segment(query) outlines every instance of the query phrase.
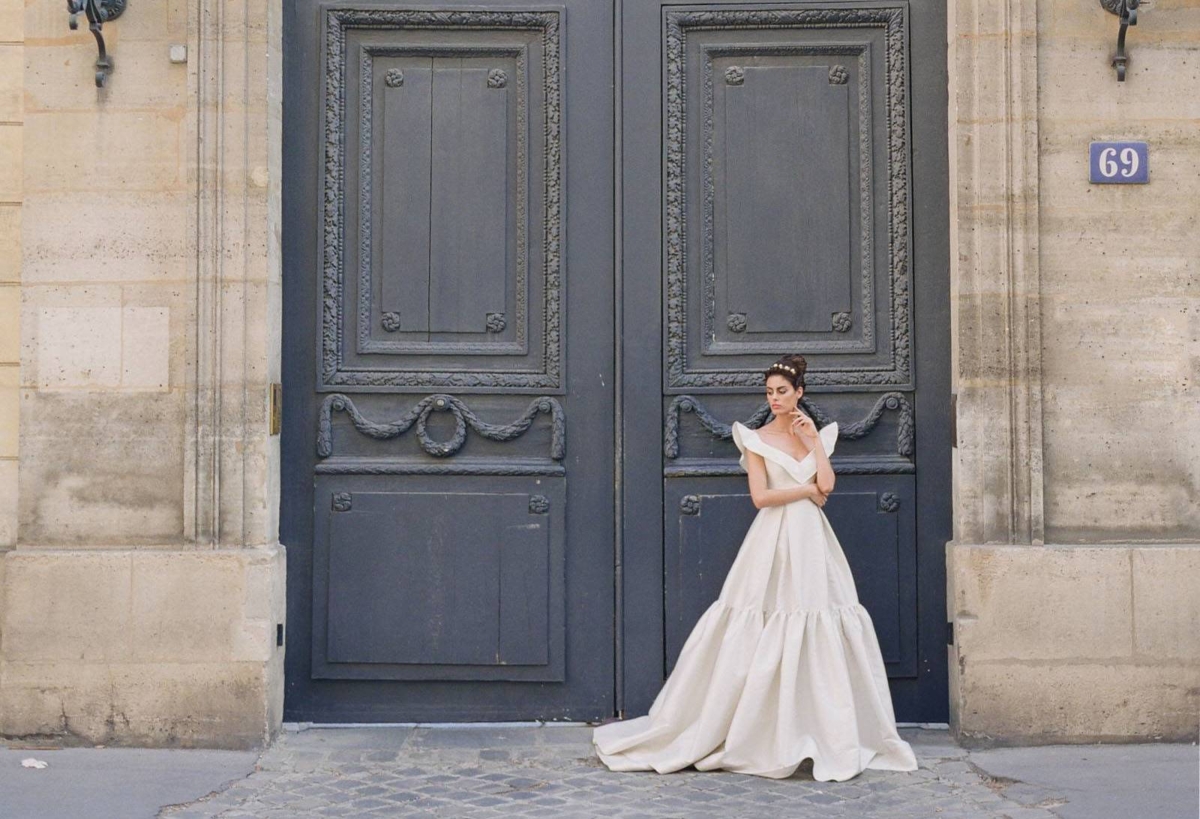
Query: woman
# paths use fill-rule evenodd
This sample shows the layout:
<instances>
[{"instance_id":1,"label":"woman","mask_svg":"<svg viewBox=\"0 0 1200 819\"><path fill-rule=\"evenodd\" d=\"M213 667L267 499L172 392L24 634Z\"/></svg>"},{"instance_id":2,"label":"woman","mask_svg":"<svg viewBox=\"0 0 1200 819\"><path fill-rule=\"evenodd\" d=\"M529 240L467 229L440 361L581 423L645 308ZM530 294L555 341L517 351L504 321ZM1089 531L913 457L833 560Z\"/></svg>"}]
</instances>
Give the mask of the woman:
<instances>
[{"instance_id":1,"label":"woman","mask_svg":"<svg viewBox=\"0 0 1200 819\"><path fill-rule=\"evenodd\" d=\"M651 770L666 773L692 765L702 771L719 769L774 778L790 777L805 758L812 758L815 780L844 782L868 768L901 771L918 769L912 749L897 733L886 673L871 618L858 599L852 573L822 508L836 481L829 459L837 437L836 422L820 429L797 407L804 392L805 358L789 354L765 371L766 397L775 418L756 431L736 422L732 430L757 512L716 600L700 618L684 645L674 669L645 716L598 726L592 736L599 757L612 771Z\"/></svg>"}]
</instances>

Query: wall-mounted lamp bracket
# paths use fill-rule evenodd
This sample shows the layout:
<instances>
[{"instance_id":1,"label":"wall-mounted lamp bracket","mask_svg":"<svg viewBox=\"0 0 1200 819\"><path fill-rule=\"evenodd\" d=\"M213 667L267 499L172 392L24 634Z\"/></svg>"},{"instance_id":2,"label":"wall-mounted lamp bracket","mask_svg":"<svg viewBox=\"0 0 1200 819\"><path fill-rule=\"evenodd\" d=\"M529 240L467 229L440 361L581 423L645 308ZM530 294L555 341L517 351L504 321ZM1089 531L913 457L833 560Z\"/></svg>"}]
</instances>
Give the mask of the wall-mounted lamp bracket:
<instances>
[{"instance_id":1,"label":"wall-mounted lamp bracket","mask_svg":"<svg viewBox=\"0 0 1200 819\"><path fill-rule=\"evenodd\" d=\"M114 20L120 16L126 8L127 0L66 0L69 14L69 26L73 31L78 28L78 14L85 14L89 24L89 28L96 40L99 53L96 63L95 84L99 89L105 86L108 74L113 70L113 64L111 58L107 53L104 39L101 31L104 23Z\"/></svg>"},{"instance_id":2,"label":"wall-mounted lamp bracket","mask_svg":"<svg viewBox=\"0 0 1200 819\"><path fill-rule=\"evenodd\" d=\"M1125 52L1125 41L1127 28L1137 24L1137 12L1142 0L1099 0L1102 7L1111 13L1119 17L1119 28L1116 53L1112 60L1112 65L1116 69L1118 81L1125 82L1128 58Z\"/></svg>"}]
</instances>

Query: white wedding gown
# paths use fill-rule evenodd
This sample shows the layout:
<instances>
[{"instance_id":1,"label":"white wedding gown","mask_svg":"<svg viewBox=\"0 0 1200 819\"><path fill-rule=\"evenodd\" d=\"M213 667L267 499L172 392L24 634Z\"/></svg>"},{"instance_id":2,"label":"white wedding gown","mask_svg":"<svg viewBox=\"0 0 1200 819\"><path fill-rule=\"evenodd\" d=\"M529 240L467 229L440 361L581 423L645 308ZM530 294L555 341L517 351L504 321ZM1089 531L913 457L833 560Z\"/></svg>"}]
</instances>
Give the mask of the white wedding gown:
<instances>
[{"instance_id":1,"label":"white wedding gown","mask_svg":"<svg viewBox=\"0 0 1200 819\"><path fill-rule=\"evenodd\" d=\"M815 780L844 782L868 768L897 771L917 770L917 762L910 745L898 736L885 668L871 618L859 601L849 565L823 510L808 499L761 509L748 530L719 595L694 626L673 669L646 716L601 725L593 731L593 743L602 762L613 771L654 770L664 774L693 765L700 771L718 769L773 778L790 777L805 758L812 758ZM735 421L732 432L745 470L747 449L765 457L769 488L783 488L816 480L815 454L800 461L763 441L755 431ZM830 423L818 432L826 452L832 454L837 435L837 423Z\"/></svg>"}]
</instances>

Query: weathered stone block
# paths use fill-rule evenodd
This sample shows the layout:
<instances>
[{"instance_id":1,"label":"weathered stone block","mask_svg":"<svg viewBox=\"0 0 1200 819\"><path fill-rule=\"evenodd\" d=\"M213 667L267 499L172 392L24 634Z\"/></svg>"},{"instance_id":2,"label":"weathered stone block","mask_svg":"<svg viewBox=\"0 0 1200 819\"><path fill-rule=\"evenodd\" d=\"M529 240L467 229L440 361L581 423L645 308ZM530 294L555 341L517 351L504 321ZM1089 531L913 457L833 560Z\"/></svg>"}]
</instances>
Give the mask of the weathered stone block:
<instances>
[{"instance_id":1,"label":"weathered stone block","mask_svg":"<svg viewBox=\"0 0 1200 819\"><path fill-rule=\"evenodd\" d=\"M121 374L121 311L118 306L106 307L43 307L38 310L36 331L37 343L37 384L40 389L73 388L99 389L119 387Z\"/></svg>"},{"instance_id":2,"label":"weathered stone block","mask_svg":"<svg viewBox=\"0 0 1200 819\"><path fill-rule=\"evenodd\" d=\"M18 465L17 460L0 459L0 547L8 547L16 544L18 519L17 508ZM3 560L0 560L0 606L3 606ZM0 648L3 644L3 625L0 621Z\"/></svg>"},{"instance_id":3,"label":"weathered stone block","mask_svg":"<svg viewBox=\"0 0 1200 819\"><path fill-rule=\"evenodd\" d=\"M30 663L5 661L0 664L0 731L9 736L49 736L64 744L103 744L111 746L247 749L263 746L277 727L269 723L267 675L263 663L160 663L130 664Z\"/></svg>"},{"instance_id":4,"label":"weathered stone block","mask_svg":"<svg viewBox=\"0 0 1200 819\"><path fill-rule=\"evenodd\" d=\"M1074 658L1130 658L1134 652L1129 552L1120 548L1101 548L994 546L955 547L950 554L954 574L952 610L956 623L955 639L958 652L972 662L1011 660L1017 662L1048 660L1064 662Z\"/></svg>"},{"instance_id":5,"label":"weathered stone block","mask_svg":"<svg viewBox=\"0 0 1200 819\"><path fill-rule=\"evenodd\" d=\"M24 0L0 0L0 42L19 43L24 39L24 26L25 4Z\"/></svg>"},{"instance_id":6,"label":"weathered stone block","mask_svg":"<svg viewBox=\"0 0 1200 819\"><path fill-rule=\"evenodd\" d=\"M194 552L148 552L134 556L132 574L133 660L139 662L217 662L230 660L235 639L245 615L243 587L245 568L235 555L207 550Z\"/></svg>"},{"instance_id":7,"label":"weathered stone block","mask_svg":"<svg viewBox=\"0 0 1200 819\"><path fill-rule=\"evenodd\" d=\"M118 677L122 704L130 723L124 736L112 731L113 743L174 747L254 748L264 746L280 724L272 724L268 710L271 682L266 664L259 662L228 662L216 664L196 663L161 665L149 669L129 665Z\"/></svg>"},{"instance_id":8,"label":"weathered stone block","mask_svg":"<svg viewBox=\"0 0 1200 819\"><path fill-rule=\"evenodd\" d=\"M1115 18L1110 18L1111 38L1062 38L1039 42L1039 110L1047 119L1087 119L1112 123L1131 123L1140 120L1154 120L1169 112L1170 116L1191 120L1200 119L1200 95L1184 91L1200 87L1200 66L1194 58L1194 45L1190 43L1173 45L1148 39L1142 22L1150 19L1152 12L1140 15L1136 33L1142 35L1141 41L1130 40L1131 57L1127 82L1118 84L1111 63L1116 27ZM1167 83L1153 80L1169 76Z\"/></svg>"},{"instance_id":9,"label":"weathered stone block","mask_svg":"<svg viewBox=\"0 0 1200 819\"><path fill-rule=\"evenodd\" d=\"M196 274L189 244L188 222L192 205L187 191L125 193L108 190L28 194L24 199L25 241L23 281L27 284L50 284L116 282L162 283L177 282L182 287ZM64 237L60 215L71 212L104 214L104 218L74 220L69 235Z\"/></svg>"},{"instance_id":10,"label":"weathered stone block","mask_svg":"<svg viewBox=\"0 0 1200 819\"><path fill-rule=\"evenodd\" d=\"M0 661L0 733L11 735L50 735L67 742L174 747L253 747L262 745L279 727L282 717L283 649L274 643L275 624L284 622L284 549L276 545L267 548L219 550L13 551L0 560L1 633L6 651Z\"/></svg>"},{"instance_id":11,"label":"weathered stone block","mask_svg":"<svg viewBox=\"0 0 1200 819\"><path fill-rule=\"evenodd\" d=\"M0 203L0 284L21 281L22 240L21 233L21 205L14 203Z\"/></svg>"},{"instance_id":12,"label":"weathered stone block","mask_svg":"<svg viewBox=\"0 0 1200 819\"><path fill-rule=\"evenodd\" d=\"M23 128L22 124L0 123L0 202L19 202L22 194L23 140Z\"/></svg>"},{"instance_id":13,"label":"weathered stone block","mask_svg":"<svg viewBox=\"0 0 1200 819\"><path fill-rule=\"evenodd\" d=\"M6 567L3 621L3 660L9 662L68 661L79 664L127 660L132 653L131 604L131 560L128 552L29 551L17 550L5 554Z\"/></svg>"},{"instance_id":14,"label":"weathered stone block","mask_svg":"<svg viewBox=\"0 0 1200 819\"><path fill-rule=\"evenodd\" d=\"M98 190L159 192L177 187L185 182L181 111L112 111L99 115L93 110L38 113L26 110L24 126L26 167L36 170L25 177L25 189L30 193L49 191L91 191ZM62 82L83 82L83 78L63 77ZM88 44L92 51L85 66L94 60L94 44ZM91 72L88 68L87 79L90 83Z\"/></svg>"},{"instance_id":15,"label":"weathered stone block","mask_svg":"<svg viewBox=\"0 0 1200 819\"><path fill-rule=\"evenodd\" d=\"M1150 120L1070 119L1043 118L1039 123L1039 143L1041 150L1051 154L1060 152L1082 157L1087 171L1088 146L1091 141L1124 140L1142 140L1150 143L1151 157L1150 185L1108 186L1108 190L1116 188L1163 191L1163 185L1155 185L1160 172L1165 174L1164 179L1175 178L1187 169L1158 161L1161 150L1192 149L1200 145L1200 135L1187 119L1175 118L1164 111L1164 116ZM1098 210L1103 208L1104 197L1089 196L1080 201L1071 202L1060 199L1045 202L1051 209L1076 208ZM1099 186L1091 186L1090 193L1099 192ZM1083 175L1085 180L1089 177L1086 171Z\"/></svg>"},{"instance_id":16,"label":"weathered stone block","mask_svg":"<svg viewBox=\"0 0 1200 819\"><path fill-rule=\"evenodd\" d=\"M21 292L19 287L11 285L0 285L0 363L11 363L20 361L20 326L19 317L21 313L20 303Z\"/></svg>"},{"instance_id":17,"label":"weathered stone block","mask_svg":"<svg viewBox=\"0 0 1200 819\"><path fill-rule=\"evenodd\" d=\"M64 740L90 744L102 742L103 729L99 728L111 720L114 725L118 722L111 706L111 695L106 702L96 694L106 686L111 689L113 681L109 666L105 663L59 662L23 662L0 659L0 732L10 736L57 736Z\"/></svg>"},{"instance_id":18,"label":"weathered stone block","mask_svg":"<svg viewBox=\"0 0 1200 819\"><path fill-rule=\"evenodd\" d=\"M183 538L185 398L181 392L159 393L81 392L29 392L22 411L22 457L20 506L24 541L33 544L90 544L157 545L178 542Z\"/></svg>"},{"instance_id":19,"label":"weathered stone block","mask_svg":"<svg viewBox=\"0 0 1200 819\"><path fill-rule=\"evenodd\" d=\"M37 342L37 366L38 386L43 389L80 388L147 389L166 390L169 383L170 316L168 308L102 306L98 307L42 307L38 313Z\"/></svg>"},{"instance_id":20,"label":"weathered stone block","mask_svg":"<svg viewBox=\"0 0 1200 819\"><path fill-rule=\"evenodd\" d=\"M17 458L19 443L19 370L16 365L0 365L0 458Z\"/></svg>"},{"instance_id":21,"label":"weathered stone block","mask_svg":"<svg viewBox=\"0 0 1200 819\"><path fill-rule=\"evenodd\" d=\"M1200 666L1192 663L1142 665L1131 660L1106 663L1055 663L973 662L968 659L967 671L961 675L960 705L955 732L958 739L967 745L1000 744L1079 743L1147 740L1184 742L1197 740L1197 715L1200 711Z\"/></svg>"},{"instance_id":22,"label":"weathered stone block","mask_svg":"<svg viewBox=\"0 0 1200 819\"><path fill-rule=\"evenodd\" d=\"M168 58L168 40L131 40L128 35L129 18L139 19L140 13L126 15L103 31L108 40L111 31L119 30L119 39L113 43L114 70L104 91L104 112L113 112L137 110L180 111L187 101L187 75L185 66L172 65ZM89 40L83 40L78 43L45 45L31 44L26 46L26 109L31 115L46 112L95 109L97 103L97 92L88 71L82 70L78 61L72 59Z\"/></svg>"},{"instance_id":23,"label":"weathered stone block","mask_svg":"<svg viewBox=\"0 0 1200 819\"><path fill-rule=\"evenodd\" d=\"M1114 741L1144 739L1195 740L1200 708L1200 666L1191 655L1179 658L1168 651L1142 650L1142 640L1153 648L1172 641L1179 653L1194 652L1198 615L1196 603L1179 601L1200 585L1200 548L1183 546L1043 547L952 544L947 546L949 592L948 613L955 625L955 642L949 647L952 727L969 744ZM1145 589L1145 624L1139 621L1138 585ZM1159 583L1159 578L1169 573L1172 579ZM1030 579L1040 573L1045 582Z\"/></svg>"},{"instance_id":24,"label":"weathered stone block","mask_svg":"<svg viewBox=\"0 0 1200 819\"><path fill-rule=\"evenodd\" d=\"M1195 502L1195 487L1200 481L1200 465L1189 452L1200 431L1200 421L1183 391L1175 398L1161 386L1136 397L1127 395L1129 381L1109 380L1109 368L1078 361L1074 370L1090 372L1094 385L1059 386L1059 380L1079 380L1069 369L1056 369L1045 390L1047 537L1057 542L1126 542L1130 540L1190 539L1200 527L1200 511ZM1122 358L1117 351L1106 353Z\"/></svg>"},{"instance_id":25,"label":"weathered stone block","mask_svg":"<svg viewBox=\"0 0 1200 819\"><path fill-rule=\"evenodd\" d=\"M1188 304L1200 270L1200 231L1195 229L1200 214L1191 213L1177 200L1167 198L1166 203L1176 206L1171 212L1157 211L1145 230L1127 231L1127 216L1114 210L1082 212L1055 208L1042 213L1042 242L1043 298L1056 300L1051 308L1058 311L1057 301L1082 312L1092 304L1123 311L1118 320L1122 328L1140 323L1144 304L1152 307L1158 299L1183 299ZM1089 337L1077 341L1119 343L1121 336L1094 332L1104 326L1105 316L1095 316ZM1048 314L1044 333L1052 340L1045 353L1055 355L1059 337L1056 328L1058 316ZM1080 299L1080 285L1083 280L1099 286L1089 287L1087 299ZM1103 240L1104 236L1121 234L1124 240L1117 246Z\"/></svg>"},{"instance_id":26,"label":"weathered stone block","mask_svg":"<svg viewBox=\"0 0 1200 819\"><path fill-rule=\"evenodd\" d=\"M17 44L7 43L0 39L0 122L18 123L23 119L24 67L23 47Z\"/></svg>"},{"instance_id":27,"label":"weathered stone block","mask_svg":"<svg viewBox=\"0 0 1200 819\"><path fill-rule=\"evenodd\" d=\"M134 552L133 579L134 660L141 662L269 661L274 653L275 622L281 622L282 599L276 585L283 570L280 549L211 550Z\"/></svg>"},{"instance_id":28,"label":"weathered stone block","mask_svg":"<svg viewBox=\"0 0 1200 819\"><path fill-rule=\"evenodd\" d=\"M1188 545L1135 548L1131 550L1132 563L1135 634L1134 649L1136 655L1150 661L1190 660L1194 662L1200 658L1200 545Z\"/></svg>"}]
</instances>

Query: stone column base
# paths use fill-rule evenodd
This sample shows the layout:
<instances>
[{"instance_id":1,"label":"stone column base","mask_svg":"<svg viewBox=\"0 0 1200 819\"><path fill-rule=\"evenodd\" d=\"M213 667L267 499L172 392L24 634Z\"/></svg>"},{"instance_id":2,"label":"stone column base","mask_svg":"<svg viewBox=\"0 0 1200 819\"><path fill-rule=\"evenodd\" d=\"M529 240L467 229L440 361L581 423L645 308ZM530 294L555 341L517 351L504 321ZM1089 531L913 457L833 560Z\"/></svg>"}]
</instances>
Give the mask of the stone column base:
<instances>
[{"instance_id":1,"label":"stone column base","mask_svg":"<svg viewBox=\"0 0 1200 819\"><path fill-rule=\"evenodd\" d=\"M266 745L282 723L284 648L276 645L277 626L285 617L285 557L282 545L237 549L17 549L3 554L0 565L0 734L10 737L39 737L70 745L248 749Z\"/></svg>"},{"instance_id":2,"label":"stone column base","mask_svg":"<svg viewBox=\"0 0 1200 819\"><path fill-rule=\"evenodd\" d=\"M949 647L951 732L965 747L1065 743L1169 741L1197 741L1200 712L1200 544L1131 544L1051 546L977 545L947 543L948 616L954 625L954 644Z\"/></svg>"}]
</instances>

